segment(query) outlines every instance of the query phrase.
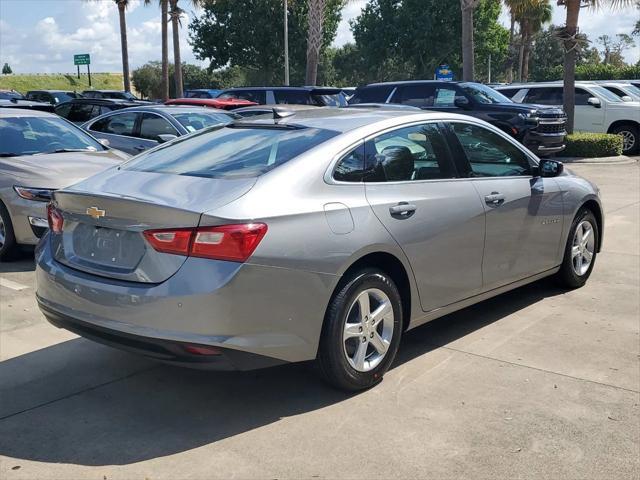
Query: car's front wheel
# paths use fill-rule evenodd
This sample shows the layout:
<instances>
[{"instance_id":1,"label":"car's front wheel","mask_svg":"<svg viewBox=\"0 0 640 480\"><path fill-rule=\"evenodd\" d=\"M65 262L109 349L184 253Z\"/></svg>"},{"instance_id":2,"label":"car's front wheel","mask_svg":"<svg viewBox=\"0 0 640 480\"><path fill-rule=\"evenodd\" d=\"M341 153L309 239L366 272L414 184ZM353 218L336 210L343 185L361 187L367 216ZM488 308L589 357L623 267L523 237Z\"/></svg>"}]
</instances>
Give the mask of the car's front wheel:
<instances>
[{"instance_id":1,"label":"car's front wheel","mask_svg":"<svg viewBox=\"0 0 640 480\"><path fill-rule=\"evenodd\" d=\"M632 124L623 124L616 127L612 129L611 133L621 135L623 139L623 154L628 155L632 155L640 151L640 147L639 130L637 126Z\"/></svg>"},{"instance_id":2,"label":"car's front wheel","mask_svg":"<svg viewBox=\"0 0 640 480\"><path fill-rule=\"evenodd\" d=\"M597 254L597 248L599 240L599 233L596 220L592 212L587 209L581 209L575 217L566 243L563 263L558 274L558 279L561 285L568 288L578 288L583 286L589 278L594 266Z\"/></svg>"},{"instance_id":3,"label":"car's front wheel","mask_svg":"<svg viewBox=\"0 0 640 480\"><path fill-rule=\"evenodd\" d=\"M349 276L332 298L327 311L318 353L317 362L321 374L331 384L341 389L352 391L366 389L379 382L394 360L398 347L402 331L402 306L401 297L393 280L384 272L373 269L366 269Z\"/></svg>"},{"instance_id":4,"label":"car's front wheel","mask_svg":"<svg viewBox=\"0 0 640 480\"><path fill-rule=\"evenodd\" d=\"M6 208L2 202L0 202L0 261L7 260L11 258L15 252L16 248L16 244L11 218Z\"/></svg>"}]
</instances>

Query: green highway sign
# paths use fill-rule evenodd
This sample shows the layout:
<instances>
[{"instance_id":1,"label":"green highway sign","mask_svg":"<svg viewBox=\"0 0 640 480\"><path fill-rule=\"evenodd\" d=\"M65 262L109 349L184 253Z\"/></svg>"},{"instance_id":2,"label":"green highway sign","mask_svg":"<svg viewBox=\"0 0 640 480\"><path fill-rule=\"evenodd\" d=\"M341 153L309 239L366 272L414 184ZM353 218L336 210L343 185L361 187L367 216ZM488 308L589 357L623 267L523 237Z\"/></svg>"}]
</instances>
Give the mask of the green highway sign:
<instances>
[{"instance_id":1,"label":"green highway sign","mask_svg":"<svg viewBox=\"0 0 640 480\"><path fill-rule=\"evenodd\" d=\"M75 55L74 56L74 65L90 65L90 54L77 54Z\"/></svg>"}]
</instances>

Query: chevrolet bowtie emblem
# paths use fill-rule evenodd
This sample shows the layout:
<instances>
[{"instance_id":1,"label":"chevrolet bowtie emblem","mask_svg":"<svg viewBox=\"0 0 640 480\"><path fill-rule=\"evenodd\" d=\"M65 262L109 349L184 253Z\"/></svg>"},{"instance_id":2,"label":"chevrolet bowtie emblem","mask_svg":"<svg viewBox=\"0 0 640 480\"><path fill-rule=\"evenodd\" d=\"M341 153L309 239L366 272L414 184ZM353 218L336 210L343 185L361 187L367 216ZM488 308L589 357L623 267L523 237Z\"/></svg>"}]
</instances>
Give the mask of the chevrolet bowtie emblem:
<instances>
[{"instance_id":1,"label":"chevrolet bowtie emblem","mask_svg":"<svg viewBox=\"0 0 640 480\"><path fill-rule=\"evenodd\" d=\"M105 210L102 210L94 206L87 208L86 213L87 214L93 218L96 219L100 218L105 216Z\"/></svg>"}]
</instances>

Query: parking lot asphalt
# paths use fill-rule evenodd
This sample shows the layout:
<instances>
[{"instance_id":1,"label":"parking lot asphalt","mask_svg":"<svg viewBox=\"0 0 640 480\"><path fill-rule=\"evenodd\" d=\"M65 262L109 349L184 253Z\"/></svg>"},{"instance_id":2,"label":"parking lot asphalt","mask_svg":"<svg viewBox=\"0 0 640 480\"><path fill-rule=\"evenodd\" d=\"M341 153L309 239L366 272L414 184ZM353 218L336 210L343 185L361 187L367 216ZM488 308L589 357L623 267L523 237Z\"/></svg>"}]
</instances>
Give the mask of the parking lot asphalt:
<instances>
[{"instance_id":1,"label":"parking lot asphalt","mask_svg":"<svg viewBox=\"0 0 640 480\"><path fill-rule=\"evenodd\" d=\"M397 360L380 385L364 393L348 395L324 386L305 363L246 373L220 373L186 370L159 364L87 341L47 324L34 301L34 263L28 252L18 261L0 265L0 479L55 479L354 478L640 478L640 171L637 159L619 162L574 163L567 167L599 184L606 212L605 244L587 286L571 292L563 291L546 279L427 324L405 334Z\"/></svg>"}]
</instances>

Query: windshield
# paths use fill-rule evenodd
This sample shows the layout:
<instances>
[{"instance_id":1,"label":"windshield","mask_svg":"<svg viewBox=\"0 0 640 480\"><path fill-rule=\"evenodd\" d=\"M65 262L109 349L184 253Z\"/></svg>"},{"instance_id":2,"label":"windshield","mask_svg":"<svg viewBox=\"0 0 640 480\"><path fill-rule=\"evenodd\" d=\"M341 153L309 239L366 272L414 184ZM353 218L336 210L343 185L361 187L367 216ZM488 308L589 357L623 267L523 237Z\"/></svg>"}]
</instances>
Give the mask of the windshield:
<instances>
[{"instance_id":1,"label":"windshield","mask_svg":"<svg viewBox=\"0 0 640 480\"><path fill-rule=\"evenodd\" d=\"M208 127L221 124L225 125L231 122L236 118L240 118L237 115L224 113L213 113L191 112L186 112L182 113L173 113L172 115L179 123L183 125L189 133Z\"/></svg>"},{"instance_id":2,"label":"windshield","mask_svg":"<svg viewBox=\"0 0 640 480\"><path fill-rule=\"evenodd\" d=\"M139 155L121 167L127 170L165 173L212 178L256 177L269 171L338 134L334 131L314 128L292 128L272 126L248 126L231 126L204 130L161 147Z\"/></svg>"},{"instance_id":3,"label":"windshield","mask_svg":"<svg viewBox=\"0 0 640 480\"><path fill-rule=\"evenodd\" d=\"M24 96L18 92L14 91L0 91L0 99L9 100L13 99L17 99L19 100L24 99Z\"/></svg>"},{"instance_id":4,"label":"windshield","mask_svg":"<svg viewBox=\"0 0 640 480\"><path fill-rule=\"evenodd\" d=\"M594 92L603 97L608 101L618 103L623 101L620 97L601 86L590 86L589 88Z\"/></svg>"},{"instance_id":5,"label":"windshield","mask_svg":"<svg viewBox=\"0 0 640 480\"><path fill-rule=\"evenodd\" d=\"M92 151L102 151L107 149L81 130L71 125L60 117L6 117L0 119L0 156L15 156L71 150Z\"/></svg>"},{"instance_id":6,"label":"windshield","mask_svg":"<svg viewBox=\"0 0 640 480\"><path fill-rule=\"evenodd\" d=\"M513 103L512 100L493 89L485 85L476 83L461 83L460 86L469 96L473 97L476 102L483 104L508 103Z\"/></svg>"}]
</instances>

